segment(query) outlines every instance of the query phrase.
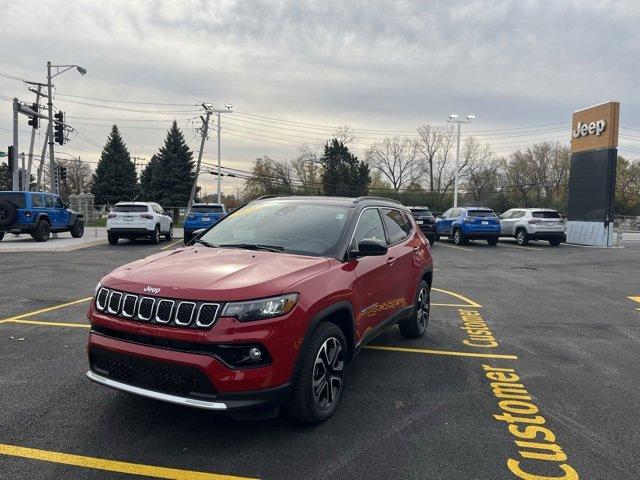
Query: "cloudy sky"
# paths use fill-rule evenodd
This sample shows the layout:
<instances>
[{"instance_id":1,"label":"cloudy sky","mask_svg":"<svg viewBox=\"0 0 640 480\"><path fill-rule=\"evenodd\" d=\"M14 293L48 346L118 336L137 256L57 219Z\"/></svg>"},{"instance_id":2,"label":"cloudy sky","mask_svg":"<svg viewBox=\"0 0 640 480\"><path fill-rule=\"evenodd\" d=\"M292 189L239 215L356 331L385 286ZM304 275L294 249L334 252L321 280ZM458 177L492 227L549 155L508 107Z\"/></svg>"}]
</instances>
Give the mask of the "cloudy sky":
<instances>
[{"instance_id":1,"label":"cloudy sky","mask_svg":"<svg viewBox=\"0 0 640 480\"><path fill-rule=\"evenodd\" d=\"M148 160L158 148L172 119L177 119L193 149L197 149L198 103L206 101L218 106L232 102L235 113L223 114L223 165L247 170L257 155L292 158L300 144L317 142L327 137L337 125L348 124L357 130L356 152L362 156L368 145L390 134L413 134L419 124L442 125L450 112L478 116L465 132L479 136L500 155L544 139L565 141L569 136L571 111L605 101L621 100L621 152L640 158L640 66L638 62L640 1L563 2L559 1L317 1L76 1L0 2L4 27L0 31L0 74L35 81L45 81L46 63L83 65L88 71L85 77L72 70L56 78L55 106L67 112L69 122L80 134L61 149L95 165L111 124L119 123L131 154ZM11 143L11 97L32 102L34 97L20 81L0 75L0 148ZM216 154L214 132L204 150L206 163L214 163ZM20 151L28 149L28 131L24 116L21 124ZM238 182L227 178L223 190L232 193ZM204 184L206 191L213 191L213 175ZM39 151L44 137L37 137Z\"/></svg>"}]
</instances>

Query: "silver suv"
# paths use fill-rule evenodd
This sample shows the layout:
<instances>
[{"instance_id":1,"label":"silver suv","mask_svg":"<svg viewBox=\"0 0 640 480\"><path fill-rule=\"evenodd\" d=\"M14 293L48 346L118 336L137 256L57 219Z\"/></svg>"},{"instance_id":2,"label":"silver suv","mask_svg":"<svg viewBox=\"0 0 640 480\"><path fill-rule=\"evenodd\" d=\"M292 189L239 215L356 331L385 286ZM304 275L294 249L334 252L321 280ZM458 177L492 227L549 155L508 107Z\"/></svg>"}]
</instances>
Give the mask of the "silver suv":
<instances>
[{"instance_id":1,"label":"silver suv","mask_svg":"<svg viewBox=\"0 0 640 480\"><path fill-rule=\"evenodd\" d=\"M565 221L557 211L551 209L533 208L518 208L509 210L500 215L501 223L500 237L514 237L519 245L527 245L530 240L548 240L551 246L558 246L562 242L566 241L565 232Z\"/></svg>"}]
</instances>

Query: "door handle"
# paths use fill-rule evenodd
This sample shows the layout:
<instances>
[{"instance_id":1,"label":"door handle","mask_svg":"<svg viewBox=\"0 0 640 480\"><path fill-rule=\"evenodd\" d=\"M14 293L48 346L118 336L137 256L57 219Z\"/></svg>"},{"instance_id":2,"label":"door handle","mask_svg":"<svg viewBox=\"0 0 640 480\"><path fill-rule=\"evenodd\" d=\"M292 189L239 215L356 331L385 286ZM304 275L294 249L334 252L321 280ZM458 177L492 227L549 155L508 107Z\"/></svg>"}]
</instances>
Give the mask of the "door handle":
<instances>
[{"instance_id":1,"label":"door handle","mask_svg":"<svg viewBox=\"0 0 640 480\"><path fill-rule=\"evenodd\" d=\"M387 264L391 264L395 263L395 257L388 257L386 264L387 262Z\"/></svg>"}]
</instances>

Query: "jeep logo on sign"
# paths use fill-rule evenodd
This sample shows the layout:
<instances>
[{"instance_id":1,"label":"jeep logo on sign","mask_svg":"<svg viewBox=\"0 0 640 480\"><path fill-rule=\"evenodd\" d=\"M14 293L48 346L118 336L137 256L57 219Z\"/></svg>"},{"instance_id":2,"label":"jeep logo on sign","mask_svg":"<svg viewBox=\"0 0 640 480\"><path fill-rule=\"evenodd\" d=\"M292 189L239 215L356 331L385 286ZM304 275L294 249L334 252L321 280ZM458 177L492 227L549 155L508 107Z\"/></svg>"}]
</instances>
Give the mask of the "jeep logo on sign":
<instances>
[{"instance_id":1,"label":"jeep logo on sign","mask_svg":"<svg viewBox=\"0 0 640 480\"><path fill-rule=\"evenodd\" d=\"M145 287L144 292L155 294L159 293L162 290L159 288L154 287L150 286L146 286L148 287Z\"/></svg>"},{"instance_id":2,"label":"jeep logo on sign","mask_svg":"<svg viewBox=\"0 0 640 480\"><path fill-rule=\"evenodd\" d=\"M572 133L573 138L585 137L589 135L593 135L600 136L604 132L606 127L606 123L604 119L602 119L597 121L593 121L589 123L578 122L576 128Z\"/></svg>"}]
</instances>

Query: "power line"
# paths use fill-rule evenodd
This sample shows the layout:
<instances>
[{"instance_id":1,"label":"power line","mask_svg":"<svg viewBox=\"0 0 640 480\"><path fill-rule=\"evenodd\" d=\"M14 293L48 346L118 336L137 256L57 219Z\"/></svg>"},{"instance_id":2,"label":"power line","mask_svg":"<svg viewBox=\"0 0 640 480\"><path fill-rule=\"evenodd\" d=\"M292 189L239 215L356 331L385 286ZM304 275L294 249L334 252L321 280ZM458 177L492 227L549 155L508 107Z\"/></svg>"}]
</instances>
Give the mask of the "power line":
<instances>
[{"instance_id":1,"label":"power line","mask_svg":"<svg viewBox=\"0 0 640 480\"><path fill-rule=\"evenodd\" d=\"M187 104L169 103L151 102L133 101L121 100L107 99L94 97L90 97L68 94L57 92L56 95L58 96L83 99L113 103L133 104L146 105L167 106L188 107L192 107L197 106L194 104Z\"/></svg>"}]
</instances>

